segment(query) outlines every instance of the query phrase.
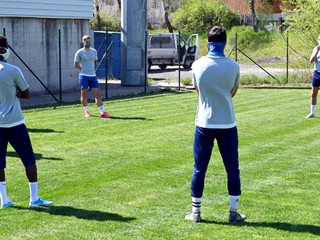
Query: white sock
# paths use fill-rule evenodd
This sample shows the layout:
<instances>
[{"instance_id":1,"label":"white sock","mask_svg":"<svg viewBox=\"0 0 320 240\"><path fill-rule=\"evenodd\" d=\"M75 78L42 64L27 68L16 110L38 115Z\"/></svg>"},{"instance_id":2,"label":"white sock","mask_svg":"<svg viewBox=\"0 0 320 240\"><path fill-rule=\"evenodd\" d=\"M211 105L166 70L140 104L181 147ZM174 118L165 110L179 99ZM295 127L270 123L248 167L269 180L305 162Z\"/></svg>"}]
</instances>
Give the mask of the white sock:
<instances>
[{"instance_id":1,"label":"white sock","mask_svg":"<svg viewBox=\"0 0 320 240\"><path fill-rule=\"evenodd\" d=\"M316 110L316 105L311 105L311 114L315 114Z\"/></svg>"},{"instance_id":2,"label":"white sock","mask_svg":"<svg viewBox=\"0 0 320 240\"><path fill-rule=\"evenodd\" d=\"M38 200L39 199L38 192L38 182L29 182L30 196L30 201L34 202Z\"/></svg>"},{"instance_id":3,"label":"white sock","mask_svg":"<svg viewBox=\"0 0 320 240\"><path fill-rule=\"evenodd\" d=\"M105 112L104 107L103 105L99 106L98 107L101 115L102 114Z\"/></svg>"},{"instance_id":4,"label":"white sock","mask_svg":"<svg viewBox=\"0 0 320 240\"><path fill-rule=\"evenodd\" d=\"M87 106L83 107L83 108L85 112L89 112L88 106Z\"/></svg>"},{"instance_id":5,"label":"white sock","mask_svg":"<svg viewBox=\"0 0 320 240\"><path fill-rule=\"evenodd\" d=\"M229 199L230 211L234 211L237 212L238 210L238 205L240 196L235 196L229 195Z\"/></svg>"},{"instance_id":6,"label":"white sock","mask_svg":"<svg viewBox=\"0 0 320 240\"><path fill-rule=\"evenodd\" d=\"M2 182L0 182L0 191L1 203L3 204L7 204L9 201L8 196L7 198L6 187L6 182L4 181Z\"/></svg>"},{"instance_id":7,"label":"white sock","mask_svg":"<svg viewBox=\"0 0 320 240\"><path fill-rule=\"evenodd\" d=\"M199 213L200 211L201 206L202 198L196 198L192 197L192 213Z\"/></svg>"}]
</instances>

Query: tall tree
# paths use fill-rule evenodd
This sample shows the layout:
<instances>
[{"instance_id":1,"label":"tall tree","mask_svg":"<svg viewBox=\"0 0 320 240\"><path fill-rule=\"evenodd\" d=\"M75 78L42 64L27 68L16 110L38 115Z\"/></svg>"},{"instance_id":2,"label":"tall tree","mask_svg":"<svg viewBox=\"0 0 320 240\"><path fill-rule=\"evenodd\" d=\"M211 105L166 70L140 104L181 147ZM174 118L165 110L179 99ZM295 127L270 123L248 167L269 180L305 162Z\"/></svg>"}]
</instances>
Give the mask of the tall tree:
<instances>
[{"instance_id":1,"label":"tall tree","mask_svg":"<svg viewBox=\"0 0 320 240\"><path fill-rule=\"evenodd\" d=\"M94 0L93 2L95 7L95 11L97 19L97 30L101 31L102 27L101 28L101 23L100 12L101 6L105 0Z\"/></svg>"},{"instance_id":2,"label":"tall tree","mask_svg":"<svg viewBox=\"0 0 320 240\"><path fill-rule=\"evenodd\" d=\"M304 42L306 43L310 42L313 44L317 43L318 36L320 33L320 24L319 26L320 18L319 12L320 10L320 6L319 1L311 0L284 0L283 3L287 5L285 11L292 13L285 18L285 22L289 27L288 29L294 32L299 32L304 34Z\"/></svg>"},{"instance_id":3,"label":"tall tree","mask_svg":"<svg viewBox=\"0 0 320 240\"><path fill-rule=\"evenodd\" d=\"M170 33L173 33L173 28L169 19L169 3L168 1L170 0L162 0L165 14L165 20L166 26L167 26Z\"/></svg>"},{"instance_id":4,"label":"tall tree","mask_svg":"<svg viewBox=\"0 0 320 240\"><path fill-rule=\"evenodd\" d=\"M256 16L255 9L255 2L254 0L250 0L249 3L250 3L250 7L252 18L252 23L254 32L258 32L258 28Z\"/></svg>"}]
</instances>

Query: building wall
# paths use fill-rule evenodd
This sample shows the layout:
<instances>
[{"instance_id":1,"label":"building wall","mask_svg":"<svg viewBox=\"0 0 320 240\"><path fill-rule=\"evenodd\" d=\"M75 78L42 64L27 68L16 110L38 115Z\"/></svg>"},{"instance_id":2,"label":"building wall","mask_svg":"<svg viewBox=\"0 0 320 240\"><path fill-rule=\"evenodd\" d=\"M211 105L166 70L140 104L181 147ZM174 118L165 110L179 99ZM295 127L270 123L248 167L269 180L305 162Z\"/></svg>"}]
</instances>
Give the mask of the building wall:
<instances>
[{"instance_id":1,"label":"building wall","mask_svg":"<svg viewBox=\"0 0 320 240\"><path fill-rule=\"evenodd\" d=\"M26 79L30 86L31 95L48 94L47 87L53 93L59 93L60 89L60 72L61 70L61 88L62 92L72 92L78 90L78 71L73 67L74 54L81 46L81 37L85 34L89 33L89 20L55 19L23 18L9 18L0 17L0 35L4 35L7 37L9 44L12 49L10 56L7 62L16 65L20 67ZM61 44L61 69L60 69L59 46ZM59 29L61 38L59 39ZM37 76L35 77L32 72Z\"/></svg>"},{"instance_id":2,"label":"building wall","mask_svg":"<svg viewBox=\"0 0 320 240\"><path fill-rule=\"evenodd\" d=\"M30 86L30 92L33 94L48 94L47 88L53 93L57 93L61 90L67 92L78 90L78 71L73 67L74 54L81 47L81 37L85 34L89 34L89 21L93 16L93 4L92 0L69 0L65 1L51 0L0 0L0 35L6 36L12 50L8 62L20 67L24 75Z\"/></svg>"},{"instance_id":3,"label":"building wall","mask_svg":"<svg viewBox=\"0 0 320 240\"><path fill-rule=\"evenodd\" d=\"M93 15L93 4L92 0L69 0L65 1L61 0L60 1L56 0L0 0L0 16L5 17L22 17L43 18L76 19L91 19Z\"/></svg>"}]
</instances>

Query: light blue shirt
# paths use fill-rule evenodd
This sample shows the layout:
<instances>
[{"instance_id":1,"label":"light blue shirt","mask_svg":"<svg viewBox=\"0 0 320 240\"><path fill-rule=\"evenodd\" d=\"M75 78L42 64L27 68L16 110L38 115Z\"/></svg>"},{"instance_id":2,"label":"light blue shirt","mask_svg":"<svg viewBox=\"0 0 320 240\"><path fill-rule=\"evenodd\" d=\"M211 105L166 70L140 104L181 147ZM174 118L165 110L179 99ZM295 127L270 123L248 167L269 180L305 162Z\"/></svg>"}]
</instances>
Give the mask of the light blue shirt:
<instances>
[{"instance_id":1,"label":"light blue shirt","mask_svg":"<svg viewBox=\"0 0 320 240\"><path fill-rule=\"evenodd\" d=\"M318 70L316 71L320 72L320 50L317 55L317 57L314 63L314 70Z\"/></svg>"},{"instance_id":2,"label":"light blue shirt","mask_svg":"<svg viewBox=\"0 0 320 240\"><path fill-rule=\"evenodd\" d=\"M201 58L193 63L192 68L193 84L198 88L199 94L197 113L195 120L195 124L200 127L207 128L211 128L226 129L236 127L236 122L231 93L234 86L239 86L240 82L240 69L238 64L232 60L226 57L216 56L207 56Z\"/></svg>"},{"instance_id":3,"label":"light blue shirt","mask_svg":"<svg viewBox=\"0 0 320 240\"><path fill-rule=\"evenodd\" d=\"M23 75L19 68L13 65L0 61L0 128L8 128L16 126L25 123L24 118L21 109L20 102L16 94L17 86L23 91L27 90L29 87L25 80Z\"/></svg>"},{"instance_id":4,"label":"light blue shirt","mask_svg":"<svg viewBox=\"0 0 320 240\"><path fill-rule=\"evenodd\" d=\"M74 62L79 62L82 66L82 68L80 72L80 75L91 76L96 76L95 69L95 61L99 60L98 59L97 55L97 51L93 48L91 48L87 50L84 49L86 48L80 48L76 53L74 58Z\"/></svg>"}]
</instances>

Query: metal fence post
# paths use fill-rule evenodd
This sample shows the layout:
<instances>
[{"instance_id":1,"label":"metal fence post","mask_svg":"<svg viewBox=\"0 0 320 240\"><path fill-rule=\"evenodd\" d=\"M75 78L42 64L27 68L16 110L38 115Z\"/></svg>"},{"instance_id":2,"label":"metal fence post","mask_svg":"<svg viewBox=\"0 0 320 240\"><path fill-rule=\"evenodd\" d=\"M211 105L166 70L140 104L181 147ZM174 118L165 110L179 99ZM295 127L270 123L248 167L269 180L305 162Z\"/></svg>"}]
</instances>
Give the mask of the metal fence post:
<instances>
[{"instance_id":1,"label":"metal fence post","mask_svg":"<svg viewBox=\"0 0 320 240\"><path fill-rule=\"evenodd\" d=\"M108 51L107 53L108 49L107 37L108 35L108 30L106 30L105 43L106 41L105 48L105 71L106 69L105 74L105 97L107 100L108 96Z\"/></svg>"},{"instance_id":2,"label":"metal fence post","mask_svg":"<svg viewBox=\"0 0 320 240\"><path fill-rule=\"evenodd\" d=\"M288 70L289 66L289 41L288 30L287 32L286 47L286 81L288 84L289 78L288 80L289 75L288 77L289 73L289 68Z\"/></svg>"},{"instance_id":3,"label":"metal fence post","mask_svg":"<svg viewBox=\"0 0 320 240\"><path fill-rule=\"evenodd\" d=\"M58 38L59 37L58 43L59 43L58 49L59 53L59 94L60 98L59 99L61 103L62 101L62 75L61 70L62 72L61 65L62 65L61 63L62 59L61 61L62 57L61 59L62 55L61 57L61 31L59 28L58 32L59 32Z\"/></svg>"},{"instance_id":4,"label":"metal fence post","mask_svg":"<svg viewBox=\"0 0 320 240\"><path fill-rule=\"evenodd\" d=\"M180 31L179 29L178 36L178 47L179 45L178 54L178 82L179 80L178 88L180 90L181 72L180 69L181 71L180 61L181 63L180 58L181 54L180 39Z\"/></svg>"},{"instance_id":5,"label":"metal fence post","mask_svg":"<svg viewBox=\"0 0 320 240\"><path fill-rule=\"evenodd\" d=\"M238 52L237 39L237 33L235 33L235 59L236 63L238 61L237 50Z\"/></svg>"},{"instance_id":6,"label":"metal fence post","mask_svg":"<svg viewBox=\"0 0 320 240\"><path fill-rule=\"evenodd\" d=\"M145 93L147 92L148 76L148 71L147 67L148 69L147 49L148 33L148 31L145 31L145 77L144 92Z\"/></svg>"}]
</instances>

